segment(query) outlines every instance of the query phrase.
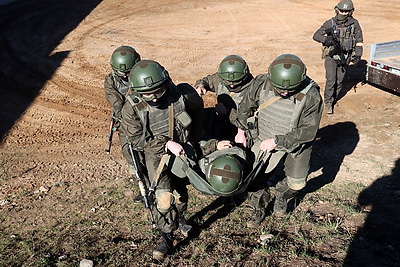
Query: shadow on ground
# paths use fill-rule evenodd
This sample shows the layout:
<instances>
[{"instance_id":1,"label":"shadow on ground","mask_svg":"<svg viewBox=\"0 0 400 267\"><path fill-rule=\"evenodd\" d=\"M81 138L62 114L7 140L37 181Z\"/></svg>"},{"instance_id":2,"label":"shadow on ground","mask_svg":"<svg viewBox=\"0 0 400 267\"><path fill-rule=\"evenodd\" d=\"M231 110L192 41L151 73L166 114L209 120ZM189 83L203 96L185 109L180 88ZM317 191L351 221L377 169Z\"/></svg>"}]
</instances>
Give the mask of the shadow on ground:
<instances>
[{"instance_id":1,"label":"shadow on ground","mask_svg":"<svg viewBox=\"0 0 400 267\"><path fill-rule=\"evenodd\" d=\"M338 100L344 97L349 91L354 90L356 93L359 85L364 85L366 82L367 65L367 61L365 60L361 60L357 65L353 64L348 66L346 70L346 74L343 82L343 86L338 96Z\"/></svg>"},{"instance_id":2,"label":"shadow on ground","mask_svg":"<svg viewBox=\"0 0 400 267\"><path fill-rule=\"evenodd\" d=\"M345 156L350 155L356 147L359 141L359 134L356 125L352 122L341 122L332 125L328 125L322 128L318 131L311 156L311 160L310 173L315 174L307 183L306 187L299 192L294 200L295 204L301 202L305 195L309 193L314 192L326 185L334 181L342 165Z\"/></svg>"},{"instance_id":3,"label":"shadow on ground","mask_svg":"<svg viewBox=\"0 0 400 267\"><path fill-rule=\"evenodd\" d=\"M0 12L0 33L2 37L0 43L0 81L1 85L0 94L1 99L0 110L0 144L5 136L19 118L27 109L37 96L47 80L51 78L57 68L68 55L70 51L65 51L52 54L52 52L66 36L70 32L102 1L96 0L81 1L77 0L57 1L47 0L43 1L21 0L2 6Z\"/></svg>"},{"instance_id":4,"label":"shadow on ground","mask_svg":"<svg viewBox=\"0 0 400 267\"><path fill-rule=\"evenodd\" d=\"M378 179L370 186L361 192L358 198L358 203L361 211L368 214L364 224L358 231L354 237L345 260L344 266L400 266L400 213L399 209L400 195L400 159L398 159L390 176L384 176Z\"/></svg>"}]
</instances>

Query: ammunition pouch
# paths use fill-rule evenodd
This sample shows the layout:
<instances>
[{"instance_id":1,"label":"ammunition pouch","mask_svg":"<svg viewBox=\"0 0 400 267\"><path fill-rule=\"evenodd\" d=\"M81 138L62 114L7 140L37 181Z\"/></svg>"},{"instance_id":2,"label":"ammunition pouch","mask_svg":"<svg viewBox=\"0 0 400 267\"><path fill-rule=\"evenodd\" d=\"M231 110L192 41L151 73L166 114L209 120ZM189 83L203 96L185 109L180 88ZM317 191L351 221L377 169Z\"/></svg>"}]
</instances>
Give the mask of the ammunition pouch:
<instances>
[{"instance_id":1,"label":"ammunition pouch","mask_svg":"<svg viewBox=\"0 0 400 267\"><path fill-rule=\"evenodd\" d=\"M258 117L256 116L252 116L247 119L247 124L246 137L247 147L251 147L253 145L254 141L258 136L259 135L258 126Z\"/></svg>"},{"instance_id":2,"label":"ammunition pouch","mask_svg":"<svg viewBox=\"0 0 400 267\"><path fill-rule=\"evenodd\" d=\"M322 54L321 58L324 59L329 55L331 50L330 47L326 46L322 46Z\"/></svg>"}]
</instances>

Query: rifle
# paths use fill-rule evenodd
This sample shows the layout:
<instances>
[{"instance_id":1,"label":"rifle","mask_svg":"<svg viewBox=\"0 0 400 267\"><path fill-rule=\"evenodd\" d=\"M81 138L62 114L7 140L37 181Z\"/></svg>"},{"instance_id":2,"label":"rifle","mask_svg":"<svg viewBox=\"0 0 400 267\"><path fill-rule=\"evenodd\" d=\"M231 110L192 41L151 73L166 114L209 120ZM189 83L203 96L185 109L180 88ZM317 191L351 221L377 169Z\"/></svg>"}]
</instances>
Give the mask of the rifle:
<instances>
[{"instance_id":1,"label":"rifle","mask_svg":"<svg viewBox=\"0 0 400 267\"><path fill-rule=\"evenodd\" d=\"M329 56L333 58L334 55L338 55L340 59L338 60L340 61L336 61L337 65L341 67L343 71L343 69L346 65L347 67L348 62L345 56L345 53L342 48L340 42L340 31L336 26L332 26L334 27L328 29L325 31L327 35L328 36L332 38L334 45L333 43L333 47L334 49L329 52Z\"/></svg>"},{"instance_id":2,"label":"rifle","mask_svg":"<svg viewBox=\"0 0 400 267\"><path fill-rule=\"evenodd\" d=\"M113 135L116 129L114 128L115 122L116 121L112 116L109 129L108 142L108 146L106 150L105 148L105 152L108 154L110 154L110 152L112 144Z\"/></svg>"},{"instance_id":3,"label":"rifle","mask_svg":"<svg viewBox=\"0 0 400 267\"><path fill-rule=\"evenodd\" d=\"M143 173L141 170L140 165L140 161L139 163L137 152L133 150L131 142L128 142L129 153L130 153L133 163L135 171L135 175L137 180L140 192L143 197L145 206L148 209L150 217L151 224L154 229L156 228L156 224L152 213L152 209L153 201L152 202L150 198L152 196L151 192L147 193L147 189L144 178Z\"/></svg>"}]
</instances>

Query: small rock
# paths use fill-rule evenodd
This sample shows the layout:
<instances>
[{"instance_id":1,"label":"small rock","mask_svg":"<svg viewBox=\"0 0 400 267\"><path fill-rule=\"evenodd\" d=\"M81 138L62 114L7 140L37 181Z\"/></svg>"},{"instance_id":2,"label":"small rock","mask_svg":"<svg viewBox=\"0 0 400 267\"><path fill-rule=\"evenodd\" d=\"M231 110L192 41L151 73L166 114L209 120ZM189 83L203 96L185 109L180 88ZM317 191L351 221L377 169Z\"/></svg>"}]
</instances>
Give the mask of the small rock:
<instances>
[{"instance_id":1,"label":"small rock","mask_svg":"<svg viewBox=\"0 0 400 267\"><path fill-rule=\"evenodd\" d=\"M263 245L267 245L274 236L271 234L264 234L260 235L259 239L259 243Z\"/></svg>"},{"instance_id":2,"label":"small rock","mask_svg":"<svg viewBox=\"0 0 400 267\"><path fill-rule=\"evenodd\" d=\"M61 255L63 256L59 256L58 259L59 260L63 260L67 259L67 255Z\"/></svg>"},{"instance_id":3,"label":"small rock","mask_svg":"<svg viewBox=\"0 0 400 267\"><path fill-rule=\"evenodd\" d=\"M79 266L82 267L92 267L93 265L93 261L87 259L83 259L82 261L81 259Z\"/></svg>"},{"instance_id":4,"label":"small rock","mask_svg":"<svg viewBox=\"0 0 400 267\"><path fill-rule=\"evenodd\" d=\"M45 186L41 186L39 189L40 192L47 192L51 189L49 187Z\"/></svg>"}]
</instances>

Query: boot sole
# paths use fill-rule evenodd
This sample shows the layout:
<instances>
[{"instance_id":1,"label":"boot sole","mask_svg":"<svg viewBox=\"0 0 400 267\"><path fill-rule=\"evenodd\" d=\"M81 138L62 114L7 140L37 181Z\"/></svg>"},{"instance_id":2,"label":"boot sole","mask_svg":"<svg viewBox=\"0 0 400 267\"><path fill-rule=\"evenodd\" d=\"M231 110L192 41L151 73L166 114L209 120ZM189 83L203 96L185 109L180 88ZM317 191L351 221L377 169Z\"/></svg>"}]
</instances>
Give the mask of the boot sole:
<instances>
[{"instance_id":1,"label":"boot sole","mask_svg":"<svg viewBox=\"0 0 400 267\"><path fill-rule=\"evenodd\" d=\"M166 256L167 255L159 251L153 251L153 260L162 261L165 259Z\"/></svg>"}]
</instances>

